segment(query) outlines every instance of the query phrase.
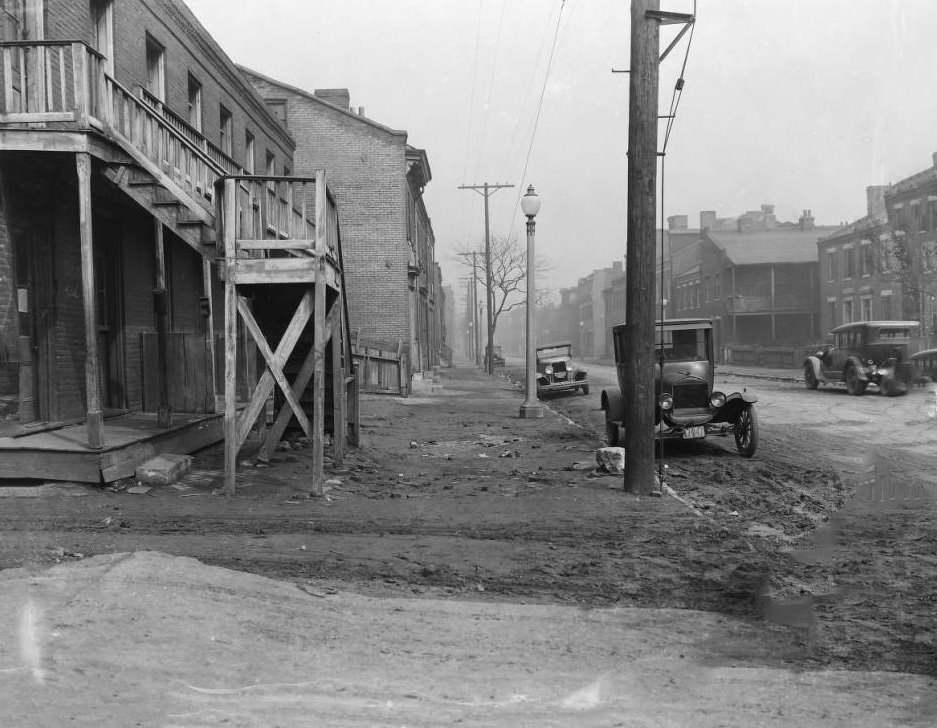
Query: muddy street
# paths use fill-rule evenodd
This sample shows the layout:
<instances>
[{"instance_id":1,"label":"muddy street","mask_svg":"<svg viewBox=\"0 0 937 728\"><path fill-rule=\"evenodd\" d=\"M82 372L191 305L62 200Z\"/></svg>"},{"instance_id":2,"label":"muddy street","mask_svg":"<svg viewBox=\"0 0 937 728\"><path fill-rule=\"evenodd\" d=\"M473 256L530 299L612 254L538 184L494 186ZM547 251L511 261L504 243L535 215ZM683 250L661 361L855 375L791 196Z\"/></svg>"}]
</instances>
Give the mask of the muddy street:
<instances>
[{"instance_id":1,"label":"muddy street","mask_svg":"<svg viewBox=\"0 0 937 728\"><path fill-rule=\"evenodd\" d=\"M614 605L705 610L745 618L753 625L744 642L730 647L770 663L936 673L933 605L937 598L937 555L930 448L937 433L925 390L901 398L851 397L834 390L811 392L794 383L717 375L717 386L727 391L747 386L760 395L761 445L754 459L739 458L729 437L665 448L663 465L672 496L642 498L623 493L621 478L594 473L594 452L604 432L596 385L591 394L549 399L553 413L539 421L516 418L521 395L508 375L491 379L473 369L444 371L441 383L405 398L368 396L363 403L363 445L340 465L330 464L328 490L321 500L301 497L311 458L301 442L278 453L267 468L243 454L236 498L220 496L221 450L204 451L182 483L146 493L62 486L43 496L4 498L0 526L0 567L35 566L111 553L153 550L325 589L355 591L362 594L579 605L588 608Z\"/></svg>"}]
</instances>

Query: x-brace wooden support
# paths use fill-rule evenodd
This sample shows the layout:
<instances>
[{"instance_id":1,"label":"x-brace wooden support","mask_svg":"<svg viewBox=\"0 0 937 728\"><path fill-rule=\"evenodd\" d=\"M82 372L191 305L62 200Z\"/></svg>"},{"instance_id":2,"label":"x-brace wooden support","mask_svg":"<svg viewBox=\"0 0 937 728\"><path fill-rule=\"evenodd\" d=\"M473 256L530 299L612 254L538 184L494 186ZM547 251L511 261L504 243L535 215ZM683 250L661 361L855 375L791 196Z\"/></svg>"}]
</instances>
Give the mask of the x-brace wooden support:
<instances>
[{"instance_id":1,"label":"x-brace wooden support","mask_svg":"<svg viewBox=\"0 0 937 728\"><path fill-rule=\"evenodd\" d=\"M238 310L267 364L266 368L255 388L247 407L238 419L237 448L240 449L261 412L267 399L273 391L275 384L280 387L289 406L297 418L307 437L312 438L311 425L282 370L300 337L313 312L313 291L306 291L274 353L271 349L243 297L238 296Z\"/></svg>"},{"instance_id":2,"label":"x-brace wooden support","mask_svg":"<svg viewBox=\"0 0 937 728\"><path fill-rule=\"evenodd\" d=\"M280 410L273 425L269 431L259 452L257 458L263 461L268 460L282 437L291 418L291 411L285 407ZM298 399L307 386L313 375L317 357L324 357L324 349L320 351L313 345L309 350L292 386L293 396ZM336 299L328 313L325 320L325 332L326 338L323 346L331 337L336 320L340 320L341 312L341 304L340 299ZM333 346L339 345L339 341L334 341ZM332 376L336 376L335 371Z\"/></svg>"}]
</instances>

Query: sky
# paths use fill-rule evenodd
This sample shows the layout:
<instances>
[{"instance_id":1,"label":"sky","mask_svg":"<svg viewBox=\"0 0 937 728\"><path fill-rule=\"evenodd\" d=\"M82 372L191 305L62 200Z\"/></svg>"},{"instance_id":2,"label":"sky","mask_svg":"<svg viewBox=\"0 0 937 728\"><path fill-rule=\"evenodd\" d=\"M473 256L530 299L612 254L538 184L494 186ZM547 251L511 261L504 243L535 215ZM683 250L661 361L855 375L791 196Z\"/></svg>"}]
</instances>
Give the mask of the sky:
<instances>
[{"instance_id":1,"label":"sky","mask_svg":"<svg viewBox=\"0 0 937 728\"><path fill-rule=\"evenodd\" d=\"M553 291L576 284L578 278L625 256L627 195L628 75L611 70L629 68L630 0L186 0L194 13L234 61L300 88L349 88L352 105L383 125L407 131L409 144L426 150L433 177L424 192L446 284L456 286L465 273L454 252L484 246L484 199L459 185L512 184L490 195L490 234L524 240L519 198L531 183L543 201L537 218L536 253L550 268L539 282ZM794 221L808 208L819 225L836 225L865 215L867 186L892 182L929 167L937 147L937 98L932 73L937 66L937 3L932 0L698 0L691 43L687 35L660 66L660 114L668 114L674 85L686 58L685 84L664 160L663 216L686 214L694 227L702 209L728 218L773 203L778 219ZM662 0L662 10L693 12L693 0ZM665 48L680 26L663 27L660 47Z\"/></svg>"}]
</instances>

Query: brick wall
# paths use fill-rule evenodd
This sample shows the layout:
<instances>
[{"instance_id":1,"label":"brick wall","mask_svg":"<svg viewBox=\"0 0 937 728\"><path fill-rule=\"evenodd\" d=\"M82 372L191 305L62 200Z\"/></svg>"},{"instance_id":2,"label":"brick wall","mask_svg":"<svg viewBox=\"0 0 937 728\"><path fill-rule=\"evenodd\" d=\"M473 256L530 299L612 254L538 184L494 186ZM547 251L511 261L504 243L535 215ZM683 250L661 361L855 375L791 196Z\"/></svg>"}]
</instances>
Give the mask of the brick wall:
<instances>
[{"instance_id":1,"label":"brick wall","mask_svg":"<svg viewBox=\"0 0 937 728\"><path fill-rule=\"evenodd\" d=\"M407 274L409 247L406 235L406 189L405 134L383 128L284 87L272 85L264 79L247 75L262 97L287 100L287 125L297 144L294 174L311 177L317 169L325 169L338 205L341 227L351 331L359 330L363 339L395 345L398 340L409 345L410 328Z\"/></svg>"}]
</instances>

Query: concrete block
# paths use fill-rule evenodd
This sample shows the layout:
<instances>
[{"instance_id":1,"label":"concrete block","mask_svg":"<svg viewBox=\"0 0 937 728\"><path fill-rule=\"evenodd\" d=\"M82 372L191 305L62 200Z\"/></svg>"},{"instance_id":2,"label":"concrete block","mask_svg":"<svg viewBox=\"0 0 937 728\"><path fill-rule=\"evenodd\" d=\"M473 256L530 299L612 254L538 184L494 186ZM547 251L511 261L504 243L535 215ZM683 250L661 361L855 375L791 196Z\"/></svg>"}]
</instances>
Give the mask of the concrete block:
<instances>
[{"instance_id":1,"label":"concrete block","mask_svg":"<svg viewBox=\"0 0 937 728\"><path fill-rule=\"evenodd\" d=\"M193 458L189 455L163 454L151 459L140 465L135 472L136 479L139 483L149 485L168 485L175 482L190 471Z\"/></svg>"},{"instance_id":2,"label":"concrete block","mask_svg":"<svg viewBox=\"0 0 937 728\"><path fill-rule=\"evenodd\" d=\"M625 450L623 447L604 447L596 450L596 464L599 472L614 474L624 474Z\"/></svg>"}]
</instances>

